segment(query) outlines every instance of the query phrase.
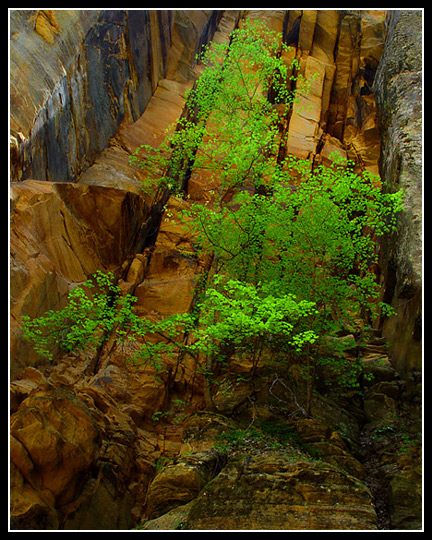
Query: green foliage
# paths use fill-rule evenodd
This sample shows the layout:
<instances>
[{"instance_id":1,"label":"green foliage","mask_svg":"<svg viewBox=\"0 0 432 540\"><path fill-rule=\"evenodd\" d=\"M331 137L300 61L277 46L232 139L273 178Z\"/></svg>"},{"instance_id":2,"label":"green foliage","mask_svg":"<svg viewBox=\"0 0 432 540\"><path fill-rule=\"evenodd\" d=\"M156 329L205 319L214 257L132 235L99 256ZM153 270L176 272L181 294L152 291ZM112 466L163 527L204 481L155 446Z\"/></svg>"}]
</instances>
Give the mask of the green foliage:
<instances>
[{"instance_id":1,"label":"green foliage","mask_svg":"<svg viewBox=\"0 0 432 540\"><path fill-rule=\"evenodd\" d=\"M259 419L253 426L234 428L223 432L216 436L215 450L227 454L244 453L248 453L252 450L258 450L260 453L268 451L281 450L294 456L300 456L304 459L311 459L316 460L313 450L310 445L301 442L297 431L294 425L279 419L269 420Z\"/></svg>"},{"instance_id":2,"label":"green foliage","mask_svg":"<svg viewBox=\"0 0 432 540\"><path fill-rule=\"evenodd\" d=\"M244 355L251 359L253 373L270 355L273 361L297 366L308 387L308 411L317 367L325 368L344 385L356 386L361 365L347 361L331 339L347 328L354 328L358 319L391 314L389 307L378 303L379 286L372 269L377 260L376 239L394 230L397 212L402 208L402 193L385 193L380 179L365 172L356 174L353 164L334 155L331 167L312 167L310 162L279 155L281 119L291 113L297 90L307 91L308 82L300 79L296 62L289 66L284 63L282 37L256 23L250 23L233 33L229 44L206 47L199 58L206 69L186 98L188 112L169 132L159 149L144 144L131 156L131 163L145 172L147 179L143 188L159 199L164 195L185 193L189 174L203 174L213 202L206 204L191 204L183 216L201 253L213 258L212 273L202 280L193 312L170 316L160 322L141 319L133 313L134 298L129 295L122 297L111 276L98 273L90 280L70 293L66 307L62 310L49 312L37 319L23 318L24 336L32 342L39 354L51 358L55 350L68 351L101 346L110 334L119 341L132 340L140 344L132 360L138 367L149 363L159 377L163 374L165 359L175 360L174 376L178 365L186 355L193 356L210 385L216 367L228 362L233 355ZM168 413L159 410L154 418L162 418Z\"/></svg>"},{"instance_id":3,"label":"green foliage","mask_svg":"<svg viewBox=\"0 0 432 540\"><path fill-rule=\"evenodd\" d=\"M352 164L335 155L331 167L311 167L310 162L291 157L278 158L279 130L281 119L290 112L299 87L307 92L308 83L299 79L295 62L290 66L285 65L281 53L281 37L254 23L234 32L229 45L213 45L205 49L200 59L206 67L187 100L190 117L180 121L174 133L167 140L172 150L165 170L180 170L188 161L189 171L205 173L206 184L212 196L211 204L191 204L183 216L203 253L212 253L216 275L209 281L192 320L187 321L190 333L187 348L173 337L162 348L175 344L182 353L206 356L204 372L209 379L213 373L216 361L227 361L232 353L249 355L255 370L266 351L273 351L273 359L295 361L308 385L309 405L317 365L326 368L343 385L355 388L362 368L358 362L348 360L328 336L336 336L347 328L355 328L358 319L392 314L390 307L378 302L379 288L372 266L377 262L376 239L394 230L396 215L403 205L401 193L384 193L380 179L366 172L356 173ZM149 351L150 357L155 357L153 346ZM175 319L163 323L176 325ZM182 166L173 167L174 161Z\"/></svg>"},{"instance_id":4,"label":"green foliage","mask_svg":"<svg viewBox=\"0 0 432 540\"><path fill-rule=\"evenodd\" d=\"M169 355L181 356L187 354L196 357L204 355L212 359L211 365L207 364L208 371L206 375L211 376L215 361L223 362L226 358L226 351L230 348L235 349L237 355L245 354L254 356L254 363L258 366L263 348L270 349L281 341L297 351L303 350L306 343L313 343L317 336L307 326L305 320L315 314L314 304L307 301L297 301L294 295L284 295L278 298L266 294L266 287L250 285L234 280L227 280L222 276L214 276L213 286L205 288L205 293L193 313L176 314L157 322L143 321L136 334L145 340L133 360L139 365L150 363L160 372L163 358ZM155 334L158 340L151 339ZM188 339L183 339L187 333Z\"/></svg>"},{"instance_id":5,"label":"green foliage","mask_svg":"<svg viewBox=\"0 0 432 540\"><path fill-rule=\"evenodd\" d=\"M376 238L394 229L396 212L401 208L401 194L386 194L382 192L380 181L367 173L359 174L354 173L352 164L337 160L335 155L335 161L330 168L321 167L312 172L303 167L303 176L298 179L298 171L306 164L291 157L285 161L270 180L271 195L252 194L246 191L239 192L231 202L220 209L198 204L192 205L187 214L203 251L212 251L218 264L218 271L241 279L250 284L264 283L266 292L276 298L285 295L295 295L298 299L315 302L319 315L314 321L314 330L319 335L335 332L352 323L363 309L371 314L375 309L379 288L371 268L377 261ZM297 172L295 185L291 176L294 165Z\"/></svg>"},{"instance_id":6,"label":"green foliage","mask_svg":"<svg viewBox=\"0 0 432 540\"><path fill-rule=\"evenodd\" d=\"M194 164L194 168L207 171L206 179L216 201L222 203L235 190L247 183L257 186L263 184L263 178L272 166L268 158L275 151L279 133L278 124L282 115L286 113L295 98L295 92L291 89L293 65L287 67L280 55L282 37L257 23L250 23L235 31L229 45L213 45L205 50L201 60L206 67L196 86L188 95L188 106L197 112L198 126L202 120L206 122L201 143ZM267 97L271 89L274 104ZM276 108L274 103L284 104Z\"/></svg>"},{"instance_id":7,"label":"green foliage","mask_svg":"<svg viewBox=\"0 0 432 540\"><path fill-rule=\"evenodd\" d=\"M277 437L269 437L269 435L260 430L253 427L248 428L243 428L233 429L229 431L224 431L216 436L216 443L214 449L225 454L232 454L238 452L249 452L253 449L258 449L261 451L278 449L282 447L283 445Z\"/></svg>"},{"instance_id":8,"label":"green foliage","mask_svg":"<svg viewBox=\"0 0 432 540\"><path fill-rule=\"evenodd\" d=\"M143 187L148 192L167 188L173 193L184 190L187 174L196 171L205 171L208 189L221 204L231 192L248 182L260 185L271 166L268 157L269 153L274 152L278 134L278 123L281 117L286 114L295 98L293 83L298 77L293 74L298 66L295 60L291 66L287 66L280 56L280 49L285 47L280 36L258 23L247 23L243 28L234 31L228 44L212 44L204 49L197 59L206 67L197 82L187 96L186 105L189 115L179 119L176 126L170 129L160 148L143 145L137 149L131 157L131 164L145 171L147 178ZM273 104L266 98L270 91L273 97Z\"/></svg>"},{"instance_id":9,"label":"green foliage","mask_svg":"<svg viewBox=\"0 0 432 540\"><path fill-rule=\"evenodd\" d=\"M194 329L197 321L195 313L184 313L182 314L175 314L160 321L152 321L148 319L137 319L133 329L133 333L129 335L129 340L138 341L139 345L138 349L134 355L128 360L139 369L142 365L149 365L153 367L155 371L157 380L162 380L159 376L165 371L164 364L164 360L175 358L181 359L181 355L189 350L185 343L185 336ZM189 352L192 353L192 347Z\"/></svg>"},{"instance_id":10,"label":"green foliage","mask_svg":"<svg viewBox=\"0 0 432 540\"><path fill-rule=\"evenodd\" d=\"M203 300L200 305L200 326L196 331L196 340L194 345L201 353L214 354L217 359L223 359L223 351L232 347L237 355L246 354L250 357L254 357L256 364L260 361L263 348L271 349L273 345L281 341L299 351L303 349L306 343L313 343L317 337L314 332L306 329L304 321L315 314L314 303L303 300L298 302L294 295L284 295L277 297L267 293L268 284L251 285L234 279L226 280L222 275L214 276L213 287L207 289Z\"/></svg>"},{"instance_id":11,"label":"green foliage","mask_svg":"<svg viewBox=\"0 0 432 540\"><path fill-rule=\"evenodd\" d=\"M45 358L52 359L56 351L62 352L81 351L87 347L97 349L105 340L108 335L115 331L117 339L121 341L127 336L136 323L132 310L132 305L136 299L129 295L122 297L119 288L113 284L114 276L110 273L105 274L99 271L94 276L83 284L74 288L68 295L66 306L60 310L50 310L40 317L32 319L27 316L22 316L23 337L32 343L37 353Z\"/></svg>"}]
</instances>

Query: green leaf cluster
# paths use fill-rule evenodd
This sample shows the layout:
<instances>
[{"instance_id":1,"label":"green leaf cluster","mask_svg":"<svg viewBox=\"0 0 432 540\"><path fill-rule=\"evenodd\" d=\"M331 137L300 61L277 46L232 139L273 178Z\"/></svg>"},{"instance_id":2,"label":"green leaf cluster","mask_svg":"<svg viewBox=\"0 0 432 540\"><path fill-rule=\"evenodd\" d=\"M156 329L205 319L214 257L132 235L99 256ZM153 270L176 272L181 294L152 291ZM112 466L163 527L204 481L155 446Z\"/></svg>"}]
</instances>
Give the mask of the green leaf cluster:
<instances>
[{"instance_id":1,"label":"green leaf cluster","mask_svg":"<svg viewBox=\"0 0 432 540\"><path fill-rule=\"evenodd\" d=\"M317 332L321 334L349 325L362 309L371 313L375 310L379 287L372 267L377 261L376 239L394 229L397 212L401 209L401 193L394 194L384 193L379 179L366 172L361 174L355 173L353 164L344 162L336 157L331 167L319 167L312 171L300 160L290 157L282 162L268 182L269 194L265 195L243 191L237 193L230 203L221 208L195 204L188 211L189 223L203 250L213 252L218 265L218 271L252 284L265 283L267 291L275 297L294 294L298 299L314 302L320 315L314 320L321 325ZM295 166L296 175L291 174Z\"/></svg>"},{"instance_id":2,"label":"green leaf cluster","mask_svg":"<svg viewBox=\"0 0 432 540\"><path fill-rule=\"evenodd\" d=\"M298 301L294 295L283 295L276 297L268 293L268 284L251 284L217 275L213 281L213 286L207 289L205 296L199 306L200 310L199 327L196 332L196 340L195 345L201 352L221 355L227 347L233 347L237 354L259 355L265 346L269 350L281 340L288 346L293 347L300 351L306 343L313 343L317 338L314 332L304 328L304 320L316 313L315 304L304 300ZM256 362L261 359L258 355Z\"/></svg>"},{"instance_id":3,"label":"green leaf cluster","mask_svg":"<svg viewBox=\"0 0 432 540\"><path fill-rule=\"evenodd\" d=\"M211 43L198 57L198 61L205 66L201 76L187 96L186 107L189 113L178 120L176 126L170 128L163 143L157 149L149 145L141 145L132 155L130 161L132 165L140 168L147 174L143 187L144 191L160 194L160 189L168 189L172 193L186 190L187 176L205 171L207 188L221 204L233 191L248 182L259 185L269 166L268 155L276 151L278 140L278 123L283 114L287 114L295 98L296 92L294 81L299 85L296 60L289 67L280 56L281 48L286 49L279 34L268 30L258 22L248 22L240 29L235 30L228 44ZM271 90L272 104L267 98Z\"/></svg>"},{"instance_id":4,"label":"green leaf cluster","mask_svg":"<svg viewBox=\"0 0 432 540\"><path fill-rule=\"evenodd\" d=\"M51 360L55 353L70 352L78 352L87 348L96 349L101 346L108 336L115 332L117 338L120 342L133 330L137 322L131 308L136 299L130 295L122 296L119 286L114 285L114 277L112 273L105 273L98 271L91 278L81 285L75 287L69 292L65 308L58 310L49 310L40 317L31 319L27 316L22 316L23 337L32 343L37 353L42 356Z\"/></svg>"}]
</instances>

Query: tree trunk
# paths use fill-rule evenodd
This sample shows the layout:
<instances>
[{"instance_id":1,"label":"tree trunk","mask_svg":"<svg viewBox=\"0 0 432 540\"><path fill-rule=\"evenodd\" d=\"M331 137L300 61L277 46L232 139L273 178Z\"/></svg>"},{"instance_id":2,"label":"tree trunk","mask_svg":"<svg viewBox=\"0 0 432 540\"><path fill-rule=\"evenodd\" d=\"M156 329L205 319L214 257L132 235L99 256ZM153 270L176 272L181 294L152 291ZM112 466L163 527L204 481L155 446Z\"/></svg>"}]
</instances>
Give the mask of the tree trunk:
<instances>
[{"instance_id":1,"label":"tree trunk","mask_svg":"<svg viewBox=\"0 0 432 540\"><path fill-rule=\"evenodd\" d=\"M212 382L214 362L214 354L215 353L211 352L206 355L205 371L204 384L204 394L206 409L210 411L216 411L217 409L214 403L212 393Z\"/></svg>"}]
</instances>

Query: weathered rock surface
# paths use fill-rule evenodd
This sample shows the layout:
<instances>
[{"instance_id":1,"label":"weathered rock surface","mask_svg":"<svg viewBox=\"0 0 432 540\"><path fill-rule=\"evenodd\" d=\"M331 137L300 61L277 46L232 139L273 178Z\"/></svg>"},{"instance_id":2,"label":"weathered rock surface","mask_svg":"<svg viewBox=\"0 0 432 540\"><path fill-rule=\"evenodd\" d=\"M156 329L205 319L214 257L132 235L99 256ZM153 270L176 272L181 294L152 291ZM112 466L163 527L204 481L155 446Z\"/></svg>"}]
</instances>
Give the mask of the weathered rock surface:
<instances>
[{"instance_id":1,"label":"weathered rock surface","mask_svg":"<svg viewBox=\"0 0 432 540\"><path fill-rule=\"evenodd\" d=\"M205 487L191 506L184 528L219 530L241 529L258 530L292 530L353 529L368 530L376 528L376 516L371 501L370 493L361 482L327 464L308 462L275 452L251 458L248 454L239 454L232 459L216 478Z\"/></svg>"},{"instance_id":2,"label":"weathered rock surface","mask_svg":"<svg viewBox=\"0 0 432 540\"><path fill-rule=\"evenodd\" d=\"M142 474L150 474L151 465L139 459L146 440L140 440L136 427L130 418L119 410L112 399L102 392L90 387L73 390L52 385L46 382L31 392L21 403L11 419L11 496L13 529L98 529L102 523L104 528L129 528L133 522L131 511L136 499L136 483Z\"/></svg>"},{"instance_id":3,"label":"weathered rock surface","mask_svg":"<svg viewBox=\"0 0 432 540\"><path fill-rule=\"evenodd\" d=\"M138 168L134 168L129 165L129 157L141 144L147 144L158 147L165 137L165 132L180 116L184 108L186 91L192 87L193 80L188 83L182 83L172 80L162 79L151 98L145 111L135 122L124 123L106 149L98 155L95 161L79 178L79 183L119 188L128 191L141 192L141 183L143 179L143 174Z\"/></svg>"},{"instance_id":4,"label":"weathered rock surface","mask_svg":"<svg viewBox=\"0 0 432 540\"><path fill-rule=\"evenodd\" d=\"M216 452L209 452L205 453L197 453L182 457L167 465L159 472L150 484L147 493L147 511L150 519L160 516L175 507L180 506L196 498L201 491L218 473L225 461L223 457Z\"/></svg>"},{"instance_id":5,"label":"weathered rock surface","mask_svg":"<svg viewBox=\"0 0 432 540\"><path fill-rule=\"evenodd\" d=\"M13 10L10 15L11 44L10 53L11 71L11 129L15 132L21 132L25 138L29 137L33 122L38 112L59 81L64 75L64 69L69 69L75 57L76 49L80 46L86 35L99 16L99 10Z\"/></svg>"},{"instance_id":6,"label":"weathered rock surface","mask_svg":"<svg viewBox=\"0 0 432 540\"><path fill-rule=\"evenodd\" d=\"M331 152L336 152L357 162L362 169L368 170L374 174L378 173L378 161L380 149L380 141L375 118L375 106L371 86L384 44L383 22L386 12L377 10L290 10L286 28L288 44L296 48L295 55L300 64L299 72L312 82L309 89L300 92L299 101L295 105L288 129L287 151L301 158L326 163ZM291 59L292 53L288 52L287 60Z\"/></svg>"},{"instance_id":7,"label":"weathered rock surface","mask_svg":"<svg viewBox=\"0 0 432 540\"><path fill-rule=\"evenodd\" d=\"M133 268L137 267L147 237L155 232L140 188L141 172L129 166L129 156L140 143L159 145L169 125L176 121L184 106L184 93L194 84L194 53L213 34L219 15L210 11L173 12L121 11L91 12L93 23L89 28L72 11L69 20L66 12L59 15L57 11L47 14L25 10L13 13L11 26L14 63L24 54L23 46L29 56L41 40L56 58L60 66L44 77L44 63L38 63L31 55L28 76L46 81L45 95L52 91L46 104L32 86L23 86L24 77L13 89L11 99L12 118L22 113L21 103L30 103L41 112L35 119L31 134L17 151L18 169L26 169L26 153L30 152L30 170L18 179L32 174L39 180L53 179L63 182L74 179L98 157L98 161L79 179L81 186L68 184L64 189L60 185L32 181L12 186L12 227L11 242L13 262L11 274L13 315L12 348L13 352L12 371L15 377L26 363L21 359L29 355L28 364L37 362L26 345L16 340L15 328L21 315L38 316L48 309L59 307L70 285L84 280L98 269L113 271L117 278L133 249L139 253ZM32 27L33 19L47 20L60 21L54 42L47 41ZM62 32L68 21L79 26L80 30L74 37ZM144 266L133 277L133 270L126 279L134 279L133 288L142 281ZM59 71L66 70L62 75L63 92L53 91ZM192 268L191 275L183 282L189 295L195 282ZM64 149L50 151L50 143L80 150L74 154ZM87 122L87 109L101 124L100 128ZM168 71L172 79L163 80L150 100L160 78ZM63 168L67 166L77 170L72 176ZM48 162L51 154L59 166ZM111 114L115 108L117 116L113 121ZM189 300L180 304L186 309ZM42 159L35 170L34 162ZM116 134L112 144L108 146L110 139ZM77 140L69 144L70 136ZM172 31L177 37L171 41ZM178 44L180 37L187 40ZM116 79L112 70L120 75ZM176 300L183 297L176 293Z\"/></svg>"},{"instance_id":8,"label":"weathered rock surface","mask_svg":"<svg viewBox=\"0 0 432 540\"><path fill-rule=\"evenodd\" d=\"M189 80L195 54L201 43L205 43L214 31L219 13L209 10L184 11L112 10L66 11L52 10L14 10L11 17L11 64L13 73L11 83L11 127L14 138L13 165L13 179L34 178L38 180L63 181L75 181L94 161L117 132L123 120L136 120L144 111L159 81L168 73L176 73L179 81ZM53 58L52 64L45 58Z\"/></svg>"},{"instance_id":9,"label":"weathered rock surface","mask_svg":"<svg viewBox=\"0 0 432 540\"><path fill-rule=\"evenodd\" d=\"M126 380L119 369L117 375L110 362L95 376L82 375L71 388L72 370L64 370L61 380L61 364L47 379L37 370L28 367L23 378L12 384L11 453L13 526L21 529L128 528L145 516L144 529L195 529L227 530L231 529L310 530L318 529L373 530L380 526L409 529L420 528L421 498L421 477L417 414L404 403L419 403L418 386L404 384L396 391L390 382L371 383L365 394L365 424L362 429L360 453L354 452L346 435L356 414L356 404L350 405L340 417L341 403L317 395L315 405L322 415L330 417L339 428L330 427L331 422L298 416L297 403L289 401L288 380L281 374L278 389L267 376L266 391L272 387L278 404L271 403L268 392L256 393L252 409L236 412L239 421L217 413L197 412L176 426L165 421L148 431L142 415L152 406L149 402L139 411L133 404L150 397L146 389L141 397L136 391L143 374L137 374L136 387L131 373ZM224 441L231 441L230 446L220 448ZM152 466L159 459L159 472Z\"/></svg>"},{"instance_id":10,"label":"weathered rock surface","mask_svg":"<svg viewBox=\"0 0 432 540\"><path fill-rule=\"evenodd\" d=\"M116 189L67 183L54 183L29 180L11 185L11 233L10 237L11 261L11 371L14 378L25 365L35 365L35 360L28 348L19 338L19 319L21 315L38 316L50 309L55 309L61 306L70 286L84 281L97 270L110 271L116 274L123 263L132 253L148 215L148 208L142 197L133 193Z\"/></svg>"},{"instance_id":11,"label":"weathered rock surface","mask_svg":"<svg viewBox=\"0 0 432 540\"><path fill-rule=\"evenodd\" d=\"M383 330L391 345L393 359L399 371L407 372L421 367L422 327L421 317L422 305L422 47L422 11L390 11L386 19L388 25L386 44L373 87L377 102L377 113L383 149L380 161L380 174L390 190L404 189L404 211L400 217L397 232L381 244L381 262L384 278L384 300L392 305L399 315L384 322Z\"/></svg>"},{"instance_id":12,"label":"weathered rock surface","mask_svg":"<svg viewBox=\"0 0 432 540\"><path fill-rule=\"evenodd\" d=\"M256 433L246 431L242 432L241 447L225 454L205 445L210 441L221 441L220 435L234 433L242 426L218 414L195 414L189 418L183 435L184 449L188 454L169 463L156 475L149 488L146 514L151 519L142 526L146 530L165 529L254 530L286 530L349 529L370 530L376 529L376 515L372 503L372 495L363 483L350 474L347 469L313 458L300 449L326 439L331 430L321 422L305 419L297 426L302 438L298 447L288 443L276 449L271 437L256 439ZM331 438L340 446L344 445L335 432ZM180 481L188 467L190 471L186 481Z\"/></svg>"}]
</instances>

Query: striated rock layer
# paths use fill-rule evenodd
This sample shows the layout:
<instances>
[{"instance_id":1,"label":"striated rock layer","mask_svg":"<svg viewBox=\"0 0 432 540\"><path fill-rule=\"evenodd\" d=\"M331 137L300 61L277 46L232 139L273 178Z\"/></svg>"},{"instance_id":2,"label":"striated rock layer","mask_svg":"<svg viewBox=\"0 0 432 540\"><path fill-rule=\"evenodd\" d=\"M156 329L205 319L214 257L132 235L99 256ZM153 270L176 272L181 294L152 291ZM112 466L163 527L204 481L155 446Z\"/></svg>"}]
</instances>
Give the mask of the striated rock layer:
<instances>
[{"instance_id":1,"label":"striated rock layer","mask_svg":"<svg viewBox=\"0 0 432 540\"><path fill-rule=\"evenodd\" d=\"M396 12L388 16L387 38L384 10L149 11L143 10L17 10L11 12L11 77L12 179L11 196L11 526L15 529L53 530L164 529L372 530L378 528L420 529L421 523L420 379L412 367L419 365L418 332L397 344L406 320L410 329L418 327L419 244L409 239L418 239L419 207L419 118L418 13ZM108 343L95 370L91 352L64 355L48 365L39 360L20 337L20 316L37 316L62 306L68 290L97 270L113 271L122 290L137 295L137 314L154 318L188 310L193 303L196 284L210 263L194 256L192 243L176 216L188 201L167 197L157 206L140 190L142 172L129 166L129 156L140 144L160 145L166 130L184 111L185 95L201 72L194 56L207 41L227 42L230 33L245 18L259 18L281 33L292 49L284 54L287 63L297 58L300 73L311 79L310 92L301 94L282 132L287 142L281 150L309 160L311 166L329 162L332 151L356 161L359 169L381 174L395 185L406 182L411 204L401 226L397 247L382 247L382 267L386 299L408 298L407 308L399 306L401 318L383 328L392 340L398 374L380 337L370 340L359 356L374 380L365 384L363 400L353 395L336 395L323 389L315 396L311 419L301 417L302 389L284 373L258 373L255 382L247 381L248 366L240 365L218 379L214 398L218 413L203 412L203 376L190 361L175 367L168 359L161 375L149 366L136 370L129 360L134 348ZM189 181L189 198L201 201L206 195L205 178L196 172Z\"/></svg>"},{"instance_id":2,"label":"striated rock layer","mask_svg":"<svg viewBox=\"0 0 432 540\"><path fill-rule=\"evenodd\" d=\"M388 13L387 22L388 27L386 44L373 87L377 103L377 116L382 137L383 150L380 160L380 170L382 177L389 185L389 189L403 189L405 210L399 220L397 233L382 243L380 259L385 277L384 290L384 299L394 307L398 315L385 322L383 330L390 342L394 360L399 370L408 371L421 368L422 348L422 48L422 13L418 11L394 11Z\"/></svg>"},{"instance_id":3,"label":"striated rock layer","mask_svg":"<svg viewBox=\"0 0 432 540\"><path fill-rule=\"evenodd\" d=\"M11 15L11 127L14 137L13 160L13 177L19 179L33 178L39 180L62 181L76 181L108 144L124 119L137 119L144 111L160 79L174 71L178 80L188 79L195 52L213 34L218 14L210 10L204 11L92 10L87 11L27 10L14 10Z\"/></svg>"}]
</instances>

